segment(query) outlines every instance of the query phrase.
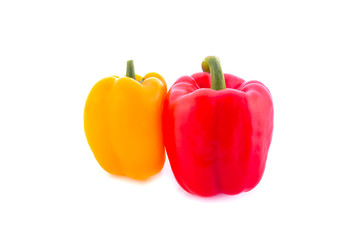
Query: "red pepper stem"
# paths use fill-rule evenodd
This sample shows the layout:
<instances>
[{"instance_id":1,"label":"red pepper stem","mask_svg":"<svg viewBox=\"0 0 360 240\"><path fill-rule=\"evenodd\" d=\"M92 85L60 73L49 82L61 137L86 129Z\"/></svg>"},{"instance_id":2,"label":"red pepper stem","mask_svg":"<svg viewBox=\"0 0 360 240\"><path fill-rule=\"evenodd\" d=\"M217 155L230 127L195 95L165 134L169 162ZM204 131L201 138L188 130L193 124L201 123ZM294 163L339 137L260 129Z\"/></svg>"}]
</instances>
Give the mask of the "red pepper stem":
<instances>
[{"instance_id":1,"label":"red pepper stem","mask_svg":"<svg viewBox=\"0 0 360 240\"><path fill-rule=\"evenodd\" d=\"M202 68L204 72L210 73L211 77L211 89L218 90L225 89L226 87L224 76L221 67L220 62L218 58L214 56L209 56L204 59L202 63Z\"/></svg>"},{"instance_id":2,"label":"red pepper stem","mask_svg":"<svg viewBox=\"0 0 360 240\"><path fill-rule=\"evenodd\" d=\"M133 60L131 60L127 61L126 77L131 77L129 78L135 79L135 72Z\"/></svg>"}]
</instances>

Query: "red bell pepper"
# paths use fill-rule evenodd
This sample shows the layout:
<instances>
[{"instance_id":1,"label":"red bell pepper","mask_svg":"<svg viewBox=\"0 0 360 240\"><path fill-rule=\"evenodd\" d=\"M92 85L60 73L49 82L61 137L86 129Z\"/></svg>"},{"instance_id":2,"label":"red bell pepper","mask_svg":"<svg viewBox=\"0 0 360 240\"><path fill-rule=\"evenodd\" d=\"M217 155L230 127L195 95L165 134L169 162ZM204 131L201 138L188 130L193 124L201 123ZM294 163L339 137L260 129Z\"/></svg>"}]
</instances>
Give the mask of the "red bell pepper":
<instances>
[{"instance_id":1,"label":"red bell pepper","mask_svg":"<svg viewBox=\"0 0 360 240\"><path fill-rule=\"evenodd\" d=\"M182 188L191 193L202 196L211 196L221 193L233 195L253 189L259 182L263 174L273 131L273 106L271 94L263 84L257 81L246 82L242 79L233 75L222 73L219 60L215 57L207 57L203 62L202 67L204 72L182 77L176 81L167 94L164 105L163 118L164 142L174 176Z\"/></svg>"}]
</instances>

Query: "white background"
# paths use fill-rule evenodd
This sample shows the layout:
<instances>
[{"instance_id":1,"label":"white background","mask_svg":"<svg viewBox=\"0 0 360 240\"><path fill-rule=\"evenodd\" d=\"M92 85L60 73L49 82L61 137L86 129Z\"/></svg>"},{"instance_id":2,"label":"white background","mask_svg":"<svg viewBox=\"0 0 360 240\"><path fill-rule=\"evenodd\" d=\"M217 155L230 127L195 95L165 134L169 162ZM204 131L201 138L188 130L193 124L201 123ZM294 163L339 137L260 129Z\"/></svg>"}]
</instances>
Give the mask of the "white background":
<instances>
[{"instance_id":1,"label":"white background","mask_svg":"<svg viewBox=\"0 0 360 240\"><path fill-rule=\"evenodd\" d=\"M360 19L358 1L185 1L57 1L1 1L0 6L0 195L0 239L323 239L331 237L335 239L360 239L359 195L360 173L360 119L359 115L360 49L359 23ZM134 59L136 72L141 75L151 71L160 72L171 86L178 77L201 71L201 62L207 55L217 55L220 59L224 72L235 74L247 80L260 80L269 88L273 96L275 111L273 139L264 176L259 185L253 191L235 196L220 196L212 198L200 198L184 192L177 184L167 161L162 172L145 182L111 176L101 169L94 158L85 138L83 127L83 110L86 98L91 88L98 80L111 75L125 75L126 60Z\"/></svg>"}]
</instances>

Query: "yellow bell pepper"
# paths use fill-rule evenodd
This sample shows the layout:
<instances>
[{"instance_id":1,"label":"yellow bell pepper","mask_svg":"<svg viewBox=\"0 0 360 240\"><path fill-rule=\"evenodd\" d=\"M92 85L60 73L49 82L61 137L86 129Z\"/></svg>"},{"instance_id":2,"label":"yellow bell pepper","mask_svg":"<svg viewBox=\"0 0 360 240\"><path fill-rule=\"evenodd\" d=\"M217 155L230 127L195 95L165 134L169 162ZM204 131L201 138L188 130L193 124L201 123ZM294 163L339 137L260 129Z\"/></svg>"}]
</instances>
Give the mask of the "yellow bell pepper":
<instances>
[{"instance_id":1,"label":"yellow bell pepper","mask_svg":"<svg viewBox=\"0 0 360 240\"><path fill-rule=\"evenodd\" d=\"M166 82L160 74L154 73L148 73L143 78L135 73L132 60L127 62L127 72L126 76L120 78L116 76L108 77L101 80L91 89L86 101L84 113L84 122L85 134L89 145L95 157L102 168L111 174L128 176L134 179L145 179L159 172L164 166L165 156L162 133L162 121L161 119L163 104L167 89Z\"/></svg>"}]
</instances>

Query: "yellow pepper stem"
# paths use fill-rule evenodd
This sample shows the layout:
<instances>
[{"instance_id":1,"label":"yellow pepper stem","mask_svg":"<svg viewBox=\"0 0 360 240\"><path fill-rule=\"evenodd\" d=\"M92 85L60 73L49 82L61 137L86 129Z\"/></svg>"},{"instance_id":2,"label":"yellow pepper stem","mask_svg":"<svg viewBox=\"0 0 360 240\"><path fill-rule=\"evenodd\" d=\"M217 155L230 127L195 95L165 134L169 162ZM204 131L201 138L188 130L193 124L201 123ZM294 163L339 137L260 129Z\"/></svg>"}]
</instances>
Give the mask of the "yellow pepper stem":
<instances>
[{"instance_id":1,"label":"yellow pepper stem","mask_svg":"<svg viewBox=\"0 0 360 240\"><path fill-rule=\"evenodd\" d=\"M126 77L131 77L129 78L135 79L135 72L133 60L131 60L127 61Z\"/></svg>"}]
</instances>

